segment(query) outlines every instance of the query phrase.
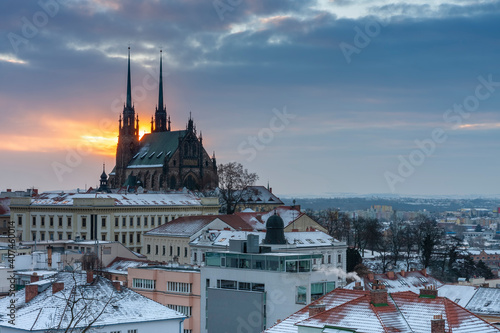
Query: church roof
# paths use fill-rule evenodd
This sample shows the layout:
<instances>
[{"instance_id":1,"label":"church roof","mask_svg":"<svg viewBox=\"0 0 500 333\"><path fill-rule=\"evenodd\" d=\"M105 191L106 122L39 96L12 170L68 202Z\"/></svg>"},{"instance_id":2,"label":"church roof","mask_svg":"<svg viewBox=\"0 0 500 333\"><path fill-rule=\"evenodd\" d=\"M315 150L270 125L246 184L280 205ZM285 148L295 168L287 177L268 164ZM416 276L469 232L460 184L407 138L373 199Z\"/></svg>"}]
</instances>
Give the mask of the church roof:
<instances>
[{"instance_id":1,"label":"church roof","mask_svg":"<svg viewBox=\"0 0 500 333\"><path fill-rule=\"evenodd\" d=\"M141 168L162 167L166 156L168 161L177 149L179 144L179 137L184 137L188 131L184 130L181 130L179 131L170 131L149 133L144 135L140 142L141 143L141 147L138 153L134 155L127 168Z\"/></svg>"}]
</instances>

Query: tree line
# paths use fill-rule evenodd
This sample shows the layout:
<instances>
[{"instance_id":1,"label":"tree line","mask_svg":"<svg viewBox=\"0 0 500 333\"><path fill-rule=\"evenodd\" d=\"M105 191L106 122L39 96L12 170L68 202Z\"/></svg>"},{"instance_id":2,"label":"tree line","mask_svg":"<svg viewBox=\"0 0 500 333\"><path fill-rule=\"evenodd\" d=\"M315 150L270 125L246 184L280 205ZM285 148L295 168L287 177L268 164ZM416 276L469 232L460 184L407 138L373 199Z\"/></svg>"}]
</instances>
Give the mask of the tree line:
<instances>
[{"instance_id":1,"label":"tree line","mask_svg":"<svg viewBox=\"0 0 500 333\"><path fill-rule=\"evenodd\" d=\"M491 271L483 261L476 263L467 251L463 248L461 239L454 237L447 237L443 229L439 227L436 221L424 215L420 215L414 221L404 221L394 216L391 222L383 223L376 218L352 217L345 213L332 209L327 209L316 215L309 211L309 216L314 216L319 223L324 226L332 237L347 242L351 249L348 254L348 270L352 271L361 261L361 256L355 253L359 252L363 257L370 252L378 256L377 265L372 269L384 273L390 270L404 269L408 271L412 268L429 268L434 277L449 282L455 281L460 277L466 278L477 277L493 278L494 276Z\"/></svg>"}]
</instances>

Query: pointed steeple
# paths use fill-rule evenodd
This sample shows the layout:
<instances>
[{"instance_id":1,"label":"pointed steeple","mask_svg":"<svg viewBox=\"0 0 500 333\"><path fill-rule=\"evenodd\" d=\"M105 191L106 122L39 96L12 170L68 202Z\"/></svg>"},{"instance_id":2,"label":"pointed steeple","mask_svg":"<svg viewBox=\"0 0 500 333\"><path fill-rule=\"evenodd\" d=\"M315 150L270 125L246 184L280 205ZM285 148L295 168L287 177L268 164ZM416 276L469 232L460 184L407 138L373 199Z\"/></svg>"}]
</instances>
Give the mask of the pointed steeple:
<instances>
[{"instance_id":1,"label":"pointed steeple","mask_svg":"<svg viewBox=\"0 0 500 333\"><path fill-rule=\"evenodd\" d=\"M167 117L166 108L164 104L163 97L163 89L162 66L162 50L160 50L160 63L159 84L158 103L156 108L154 126L154 132L162 132L170 130L167 126Z\"/></svg>"},{"instance_id":2,"label":"pointed steeple","mask_svg":"<svg viewBox=\"0 0 500 333\"><path fill-rule=\"evenodd\" d=\"M160 50L160 60L159 79L159 89L158 106L158 110L163 110L163 89L162 70L162 50Z\"/></svg>"},{"instance_id":3,"label":"pointed steeple","mask_svg":"<svg viewBox=\"0 0 500 333\"><path fill-rule=\"evenodd\" d=\"M127 94L126 107L128 108L132 108L131 89L131 84L130 65L130 47L128 47L128 67L127 86Z\"/></svg>"}]
</instances>

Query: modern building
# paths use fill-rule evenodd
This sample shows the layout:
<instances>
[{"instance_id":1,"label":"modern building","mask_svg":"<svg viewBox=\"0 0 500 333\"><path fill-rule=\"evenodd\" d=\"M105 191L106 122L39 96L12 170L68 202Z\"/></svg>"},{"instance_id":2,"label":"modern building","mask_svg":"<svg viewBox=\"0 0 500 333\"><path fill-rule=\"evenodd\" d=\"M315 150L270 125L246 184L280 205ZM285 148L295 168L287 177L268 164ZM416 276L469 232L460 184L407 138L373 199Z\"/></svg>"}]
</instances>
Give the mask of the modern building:
<instances>
[{"instance_id":1,"label":"modern building","mask_svg":"<svg viewBox=\"0 0 500 333\"><path fill-rule=\"evenodd\" d=\"M288 244L284 232L284 222L278 215L274 215L266 221L267 232L260 246L259 236L249 233L245 240L229 240L229 250L205 253L205 264L201 268L201 332L219 333L232 332L261 332L278 321L283 320L307 304L339 286L344 285L345 281L345 244L338 242L339 250L343 250L340 263L322 263L324 257L320 252L292 250L292 244Z\"/></svg>"},{"instance_id":2,"label":"modern building","mask_svg":"<svg viewBox=\"0 0 500 333\"><path fill-rule=\"evenodd\" d=\"M0 318L0 332L5 333L32 332L65 331L68 327L72 331L91 327L93 332L161 333L166 332L183 332L183 322L186 317L182 314L163 305L153 301L123 286L118 282L112 282L100 276L94 276L93 272L81 273L67 273L58 273L55 277L30 283L23 289L16 292L14 297L6 297L0 300L0 307L7 310L13 303L15 308L12 318L4 310Z\"/></svg>"},{"instance_id":3,"label":"modern building","mask_svg":"<svg viewBox=\"0 0 500 333\"><path fill-rule=\"evenodd\" d=\"M187 266L173 265L163 266L154 266L131 268L128 269L128 287L142 295L147 297L172 309L182 313L187 317L184 323L184 329L183 333L200 333L200 297L201 293L200 288L201 284L200 279L200 269Z\"/></svg>"},{"instance_id":4,"label":"modern building","mask_svg":"<svg viewBox=\"0 0 500 333\"><path fill-rule=\"evenodd\" d=\"M345 269L346 260L345 256L346 250L346 243L337 241L332 237L325 233L320 231L310 231L306 232L284 232L286 243L281 246L279 252L287 252L312 253L321 255L320 264L332 265L338 268ZM189 244L191 251L191 263L195 265L202 265L205 261L205 254L208 252L225 251L229 250L230 245L230 241L246 241L249 235L255 235L258 239L258 244L265 246L264 242L266 234L265 232L254 232L227 230L209 230L200 235Z\"/></svg>"},{"instance_id":5,"label":"modern building","mask_svg":"<svg viewBox=\"0 0 500 333\"><path fill-rule=\"evenodd\" d=\"M185 130L172 130L170 118L167 113L163 98L162 61L160 50L160 69L158 103L154 116L151 120L151 132L139 139L139 118L132 103L130 65L130 49L129 47L128 62L127 97L119 122L119 134L116 155L116 165L109 176L109 185L113 188L119 188L129 186L140 186L147 190L174 190L185 187L190 190L200 190L215 189L218 185L217 166L214 152L212 158L205 150L201 133L198 135L193 119L189 117Z\"/></svg>"},{"instance_id":6,"label":"modern building","mask_svg":"<svg viewBox=\"0 0 500 333\"><path fill-rule=\"evenodd\" d=\"M142 254L144 245L142 237L144 232L182 216L191 215L206 215L217 214L219 208L218 197L200 197L188 192L163 194L152 194L84 193L45 193L29 198L11 198L11 217L15 223L17 235L22 241L69 240L74 239L112 241L120 242L132 250Z\"/></svg>"},{"instance_id":7,"label":"modern building","mask_svg":"<svg viewBox=\"0 0 500 333\"><path fill-rule=\"evenodd\" d=\"M342 333L346 332L367 333L387 333L391 332L410 333L494 333L500 330L447 298L438 296L437 290L433 288L425 288L420 290L419 294L410 291L390 293L390 295L381 283L369 291L336 289L319 299L298 311L279 323L264 332L269 333Z\"/></svg>"}]
</instances>

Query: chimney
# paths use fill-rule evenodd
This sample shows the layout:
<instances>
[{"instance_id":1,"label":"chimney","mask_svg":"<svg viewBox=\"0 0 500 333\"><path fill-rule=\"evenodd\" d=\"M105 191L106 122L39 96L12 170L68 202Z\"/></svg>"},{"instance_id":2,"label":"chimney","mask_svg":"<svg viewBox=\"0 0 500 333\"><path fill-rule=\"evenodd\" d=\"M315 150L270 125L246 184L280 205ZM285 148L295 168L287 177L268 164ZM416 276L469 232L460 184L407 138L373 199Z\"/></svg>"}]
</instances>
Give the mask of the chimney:
<instances>
[{"instance_id":1,"label":"chimney","mask_svg":"<svg viewBox=\"0 0 500 333\"><path fill-rule=\"evenodd\" d=\"M38 189L33 189L33 196L38 196Z\"/></svg>"},{"instance_id":2,"label":"chimney","mask_svg":"<svg viewBox=\"0 0 500 333\"><path fill-rule=\"evenodd\" d=\"M33 274L33 275L30 276L30 283L38 282L40 279L40 275L39 277L35 271Z\"/></svg>"},{"instance_id":3,"label":"chimney","mask_svg":"<svg viewBox=\"0 0 500 333\"><path fill-rule=\"evenodd\" d=\"M387 274L388 278L392 280L395 279L395 275L394 271L391 271L387 272Z\"/></svg>"},{"instance_id":4,"label":"chimney","mask_svg":"<svg viewBox=\"0 0 500 333\"><path fill-rule=\"evenodd\" d=\"M360 281L356 282L355 281L355 285L353 289L354 290L362 290L364 289L363 286L362 286Z\"/></svg>"},{"instance_id":5,"label":"chimney","mask_svg":"<svg viewBox=\"0 0 500 333\"><path fill-rule=\"evenodd\" d=\"M49 245L47 248L47 258L48 268L51 269L52 267L52 246Z\"/></svg>"},{"instance_id":6,"label":"chimney","mask_svg":"<svg viewBox=\"0 0 500 333\"><path fill-rule=\"evenodd\" d=\"M422 289L420 289L420 293L419 297L422 298L436 298L438 295L438 290L431 285L427 287L425 287Z\"/></svg>"},{"instance_id":7,"label":"chimney","mask_svg":"<svg viewBox=\"0 0 500 333\"><path fill-rule=\"evenodd\" d=\"M90 271L86 271L87 281L88 285L89 284L93 283L94 278L93 273L93 271L89 270Z\"/></svg>"},{"instance_id":8,"label":"chimney","mask_svg":"<svg viewBox=\"0 0 500 333\"><path fill-rule=\"evenodd\" d=\"M64 289L64 283L62 282L54 282L52 285L52 293L54 294Z\"/></svg>"},{"instance_id":9,"label":"chimney","mask_svg":"<svg viewBox=\"0 0 500 333\"><path fill-rule=\"evenodd\" d=\"M325 311L326 309L326 305L321 303L317 303L319 304L310 305L309 308L309 317L312 317L316 315Z\"/></svg>"},{"instance_id":10,"label":"chimney","mask_svg":"<svg viewBox=\"0 0 500 333\"><path fill-rule=\"evenodd\" d=\"M38 285L26 285L25 290L25 302L27 303L32 300L32 299L38 295Z\"/></svg>"},{"instance_id":11,"label":"chimney","mask_svg":"<svg viewBox=\"0 0 500 333\"><path fill-rule=\"evenodd\" d=\"M442 317L442 315L434 315L433 319L431 321L431 333L445 333L445 321Z\"/></svg>"},{"instance_id":12,"label":"chimney","mask_svg":"<svg viewBox=\"0 0 500 333\"><path fill-rule=\"evenodd\" d=\"M406 271L405 270L401 270L400 274L402 277L406 277Z\"/></svg>"},{"instance_id":13,"label":"chimney","mask_svg":"<svg viewBox=\"0 0 500 333\"><path fill-rule=\"evenodd\" d=\"M7 189L7 193L9 193L13 191L11 189Z\"/></svg>"},{"instance_id":14,"label":"chimney","mask_svg":"<svg viewBox=\"0 0 500 333\"><path fill-rule=\"evenodd\" d=\"M112 282L114 289L115 287L116 291L120 292L121 290L121 282L119 281L114 281Z\"/></svg>"},{"instance_id":15,"label":"chimney","mask_svg":"<svg viewBox=\"0 0 500 333\"><path fill-rule=\"evenodd\" d=\"M373 273L369 273L367 276L369 281L373 281L374 279L374 274Z\"/></svg>"},{"instance_id":16,"label":"chimney","mask_svg":"<svg viewBox=\"0 0 500 333\"><path fill-rule=\"evenodd\" d=\"M373 284L372 288L373 288L370 292L370 302L375 306L386 306L388 305L387 292L384 285L377 284Z\"/></svg>"},{"instance_id":17,"label":"chimney","mask_svg":"<svg viewBox=\"0 0 500 333\"><path fill-rule=\"evenodd\" d=\"M421 274L425 276L426 278L428 276L426 270L426 268L424 268L421 270Z\"/></svg>"},{"instance_id":18,"label":"chimney","mask_svg":"<svg viewBox=\"0 0 500 333\"><path fill-rule=\"evenodd\" d=\"M272 188L273 187L269 188L269 192L272 193L274 192L272 192Z\"/></svg>"}]
</instances>

